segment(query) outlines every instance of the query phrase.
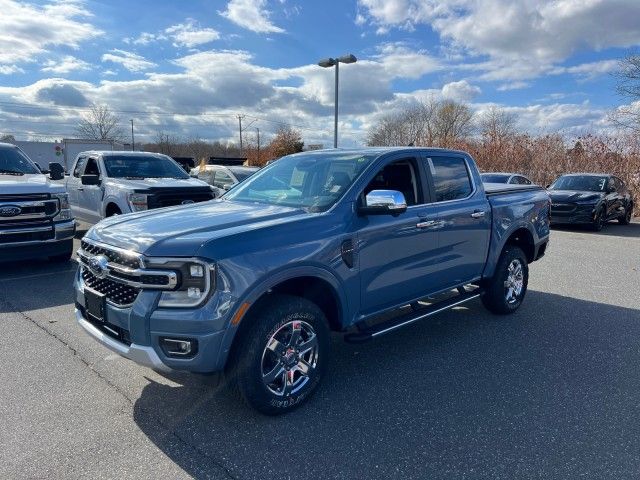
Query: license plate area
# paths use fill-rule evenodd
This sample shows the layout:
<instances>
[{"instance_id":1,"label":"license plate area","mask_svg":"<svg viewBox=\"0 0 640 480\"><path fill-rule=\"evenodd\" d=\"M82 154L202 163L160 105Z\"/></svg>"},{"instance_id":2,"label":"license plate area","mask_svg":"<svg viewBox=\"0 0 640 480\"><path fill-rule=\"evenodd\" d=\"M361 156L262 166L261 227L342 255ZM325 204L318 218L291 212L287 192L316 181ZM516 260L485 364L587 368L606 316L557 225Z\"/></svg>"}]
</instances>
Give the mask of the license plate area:
<instances>
[{"instance_id":1,"label":"license plate area","mask_svg":"<svg viewBox=\"0 0 640 480\"><path fill-rule=\"evenodd\" d=\"M105 322L106 312L106 296L100 293L85 287L85 308L87 315L91 316L93 320L101 322Z\"/></svg>"}]
</instances>

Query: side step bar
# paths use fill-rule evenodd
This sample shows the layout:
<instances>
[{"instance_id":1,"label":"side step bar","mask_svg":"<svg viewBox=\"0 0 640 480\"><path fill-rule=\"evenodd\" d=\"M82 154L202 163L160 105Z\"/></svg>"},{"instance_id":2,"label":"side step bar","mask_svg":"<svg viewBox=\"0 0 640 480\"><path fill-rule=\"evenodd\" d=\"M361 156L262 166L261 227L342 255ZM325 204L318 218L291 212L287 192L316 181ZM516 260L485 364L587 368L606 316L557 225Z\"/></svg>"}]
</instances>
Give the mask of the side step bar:
<instances>
[{"instance_id":1,"label":"side step bar","mask_svg":"<svg viewBox=\"0 0 640 480\"><path fill-rule=\"evenodd\" d=\"M479 288L471 292L461 293L453 297L428 306L424 308L373 326L365 328L358 332L349 333L344 336L344 340L349 343L363 343L377 337L432 316L436 314L455 307L480 297L485 292Z\"/></svg>"}]
</instances>

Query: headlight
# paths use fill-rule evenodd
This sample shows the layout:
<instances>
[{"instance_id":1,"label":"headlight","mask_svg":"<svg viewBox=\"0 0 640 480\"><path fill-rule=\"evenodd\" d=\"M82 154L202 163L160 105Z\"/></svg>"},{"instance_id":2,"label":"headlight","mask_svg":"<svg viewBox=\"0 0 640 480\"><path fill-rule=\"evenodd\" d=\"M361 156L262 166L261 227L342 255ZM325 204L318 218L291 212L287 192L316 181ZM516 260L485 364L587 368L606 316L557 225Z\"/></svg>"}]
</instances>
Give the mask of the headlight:
<instances>
[{"instance_id":1,"label":"headlight","mask_svg":"<svg viewBox=\"0 0 640 480\"><path fill-rule=\"evenodd\" d=\"M56 221L60 221L71 220L73 217L70 208L68 194L66 193L60 193L56 194L53 194L53 198L59 199L60 210L53 220Z\"/></svg>"},{"instance_id":2,"label":"headlight","mask_svg":"<svg viewBox=\"0 0 640 480\"><path fill-rule=\"evenodd\" d=\"M158 306L162 307L185 308L198 306L208 298L210 293L215 287L215 265L200 260L192 259L150 258L146 258L144 262L146 267L160 270L171 270L178 273L178 283L175 289L162 292Z\"/></svg>"},{"instance_id":3,"label":"headlight","mask_svg":"<svg viewBox=\"0 0 640 480\"><path fill-rule=\"evenodd\" d=\"M140 193L130 193L128 197L129 204L133 212L147 210L148 208L148 195Z\"/></svg>"}]
</instances>

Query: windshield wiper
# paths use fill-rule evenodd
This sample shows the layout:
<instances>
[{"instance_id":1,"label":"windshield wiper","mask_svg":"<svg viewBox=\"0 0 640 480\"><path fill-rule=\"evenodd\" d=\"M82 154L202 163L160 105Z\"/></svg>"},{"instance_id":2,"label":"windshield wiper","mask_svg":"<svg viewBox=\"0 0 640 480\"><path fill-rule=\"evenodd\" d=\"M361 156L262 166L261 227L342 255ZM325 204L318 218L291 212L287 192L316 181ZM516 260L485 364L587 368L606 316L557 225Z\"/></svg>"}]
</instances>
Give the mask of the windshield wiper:
<instances>
[{"instance_id":1,"label":"windshield wiper","mask_svg":"<svg viewBox=\"0 0 640 480\"><path fill-rule=\"evenodd\" d=\"M0 169L0 174L5 174L21 176L25 174L24 172L12 170L4 169Z\"/></svg>"}]
</instances>

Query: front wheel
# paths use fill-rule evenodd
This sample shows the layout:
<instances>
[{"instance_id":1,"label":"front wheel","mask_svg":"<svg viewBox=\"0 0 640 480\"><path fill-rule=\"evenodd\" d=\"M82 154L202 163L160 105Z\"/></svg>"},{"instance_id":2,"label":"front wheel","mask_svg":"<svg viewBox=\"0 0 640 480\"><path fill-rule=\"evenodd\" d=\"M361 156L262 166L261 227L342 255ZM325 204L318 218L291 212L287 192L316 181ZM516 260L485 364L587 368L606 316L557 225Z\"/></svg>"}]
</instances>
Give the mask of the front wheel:
<instances>
[{"instance_id":1,"label":"front wheel","mask_svg":"<svg viewBox=\"0 0 640 480\"><path fill-rule=\"evenodd\" d=\"M325 372L328 360L330 347L330 334L325 316L315 304L303 298L286 295L275 295L262 304L250 326L239 333L240 337L232 355L230 369L231 382L248 405L265 414L274 415L289 412L306 401L318 386Z\"/></svg>"},{"instance_id":2,"label":"front wheel","mask_svg":"<svg viewBox=\"0 0 640 480\"><path fill-rule=\"evenodd\" d=\"M631 223L633 212L633 204L628 204L630 205L626 208L624 216L623 216L618 219L619 223L623 225L627 225Z\"/></svg>"},{"instance_id":3,"label":"front wheel","mask_svg":"<svg viewBox=\"0 0 640 480\"><path fill-rule=\"evenodd\" d=\"M597 232L601 231L605 224L605 222L606 212L604 207L601 207L596 214L593 221L592 225L592 229Z\"/></svg>"},{"instance_id":4,"label":"front wheel","mask_svg":"<svg viewBox=\"0 0 640 480\"><path fill-rule=\"evenodd\" d=\"M482 297L482 301L485 307L493 313L500 314L509 314L515 312L520 306L526 293L528 282L528 265L526 257L523 251L519 247L513 246L508 246L502 253L498 261L493 277L489 280L485 282L485 292Z\"/></svg>"}]
</instances>

